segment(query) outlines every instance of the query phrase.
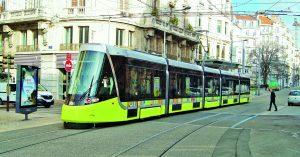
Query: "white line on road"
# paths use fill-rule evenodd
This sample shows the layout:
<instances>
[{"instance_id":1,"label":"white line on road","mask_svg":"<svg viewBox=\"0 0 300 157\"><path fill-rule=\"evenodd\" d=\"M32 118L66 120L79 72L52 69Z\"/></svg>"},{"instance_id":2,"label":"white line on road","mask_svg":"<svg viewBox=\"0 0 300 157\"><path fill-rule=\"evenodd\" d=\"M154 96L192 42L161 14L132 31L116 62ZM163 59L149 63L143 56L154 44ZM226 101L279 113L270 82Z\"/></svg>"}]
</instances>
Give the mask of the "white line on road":
<instances>
[{"instance_id":1,"label":"white line on road","mask_svg":"<svg viewBox=\"0 0 300 157\"><path fill-rule=\"evenodd\" d=\"M257 117L257 115L254 115L252 116L237 123L230 127L233 128L234 128L239 125L247 121Z\"/></svg>"},{"instance_id":2,"label":"white line on road","mask_svg":"<svg viewBox=\"0 0 300 157\"><path fill-rule=\"evenodd\" d=\"M202 120L205 119L212 117L214 117L222 114L223 113L219 113L217 114L211 115L204 117L200 117L202 118L196 119L188 122L182 123L184 124L179 124L171 128L166 130L153 135L154 136L151 136L147 138L142 140L134 145L131 146L117 153L112 155L114 157L121 155L121 154L126 152L131 149L147 141L164 133L168 132L184 125L192 123L196 121Z\"/></svg>"}]
</instances>

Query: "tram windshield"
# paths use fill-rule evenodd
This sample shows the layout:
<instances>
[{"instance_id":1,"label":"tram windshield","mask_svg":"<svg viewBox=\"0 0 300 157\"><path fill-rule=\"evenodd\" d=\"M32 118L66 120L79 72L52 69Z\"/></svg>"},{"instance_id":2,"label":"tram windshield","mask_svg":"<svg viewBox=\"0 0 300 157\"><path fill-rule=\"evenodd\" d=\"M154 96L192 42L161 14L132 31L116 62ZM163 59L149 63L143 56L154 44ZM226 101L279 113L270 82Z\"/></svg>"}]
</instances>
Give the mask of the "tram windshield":
<instances>
[{"instance_id":1,"label":"tram windshield","mask_svg":"<svg viewBox=\"0 0 300 157\"><path fill-rule=\"evenodd\" d=\"M89 104L115 97L115 87L111 68L109 62L105 53L98 52L94 51L82 51L79 56L75 71L72 75L72 77L68 92L68 98L66 101L66 105L82 105Z\"/></svg>"}]
</instances>

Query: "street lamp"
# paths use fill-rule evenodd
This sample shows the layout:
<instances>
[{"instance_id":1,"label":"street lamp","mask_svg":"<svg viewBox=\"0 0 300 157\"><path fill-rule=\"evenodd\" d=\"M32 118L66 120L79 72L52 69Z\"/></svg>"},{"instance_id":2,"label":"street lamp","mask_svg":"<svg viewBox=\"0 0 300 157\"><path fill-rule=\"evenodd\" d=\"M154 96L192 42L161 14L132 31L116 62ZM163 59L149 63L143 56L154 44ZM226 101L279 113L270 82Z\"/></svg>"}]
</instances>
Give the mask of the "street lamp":
<instances>
[{"instance_id":1,"label":"street lamp","mask_svg":"<svg viewBox=\"0 0 300 157\"><path fill-rule=\"evenodd\" d=\"M194 31L200 33L205 32L206 38L207 49L206 50L205 48L201 41L200 42L201 46L204 50L204 56L203 54L202 64L200 65L204 66L205 65L206 55L207 54L209 50L208 49L209 49L208 44L208 35L207 35L209 31L207 30L198 30Z\"/></svg>"},{"instance_id":2,"label":"street lamp","mask_svg":"<svg viewBox=\"0 0 300 157\"><path fill-rule=\"evenodd\" d=\"M242 58L242 72L244 75L245 71L245 46L244 42L249 40L247 39L243 39L245 40L242 40L243 47Z\"/></svg>"}]
</instances>

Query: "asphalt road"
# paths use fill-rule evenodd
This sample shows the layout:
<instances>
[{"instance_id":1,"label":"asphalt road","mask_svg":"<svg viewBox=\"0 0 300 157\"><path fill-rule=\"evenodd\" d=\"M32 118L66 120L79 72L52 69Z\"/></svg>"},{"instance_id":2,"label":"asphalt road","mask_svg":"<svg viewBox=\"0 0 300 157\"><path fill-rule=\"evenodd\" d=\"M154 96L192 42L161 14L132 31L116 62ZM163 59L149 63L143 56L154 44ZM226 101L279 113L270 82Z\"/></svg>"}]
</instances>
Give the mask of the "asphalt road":
<instances>
[{"instance_id":1,"label":"asphalt road","mask_svg":"<svg viewBox=\"0 0 300 157\"><path fill-rule=\"evenodd\" d=\"M210 110L196 112L192 112L165 117L151 119L124 124L100 126L90 129L73 130L71 129L63 129L62 123L26 129L4 132L0 133L0 157L13 157L18 156L27 157L48 157L57 156L72 157L93 156L97 157L101 156L154 157L158 156L181 157L231 157L235 156L244 157L300 157L300 106L287 106L287 97L288 89L276 92L277 100L278 112L273 111L267 111L269 103L269 95L258 96L254 97L251 103L226 107ZM45 112L52 112L59 115L60 111L56 107L43 110Z\"/></svg>"}]
</instances>

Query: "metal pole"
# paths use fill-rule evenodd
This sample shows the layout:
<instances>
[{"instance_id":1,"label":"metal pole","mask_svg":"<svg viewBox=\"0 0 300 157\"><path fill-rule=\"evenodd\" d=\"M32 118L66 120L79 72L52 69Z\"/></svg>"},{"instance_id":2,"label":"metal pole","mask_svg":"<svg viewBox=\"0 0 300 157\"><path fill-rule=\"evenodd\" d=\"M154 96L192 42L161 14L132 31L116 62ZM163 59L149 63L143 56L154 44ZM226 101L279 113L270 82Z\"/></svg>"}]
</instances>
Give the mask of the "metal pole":
<instances>
[{"instance_id":1,"label":"metal pole","mask_svg":"<svg viewBox=\"0 0 300 157\"><path fill-rule=\"evenodd\" d=\"M10 90L9 81L10 77L9 79L10 73L10 54L8 54L7 59L8 59L7 64L8 69L7 80L7 85L6 90L7 96L6 111L9 112L9 101L10 103L9 98Z\"/></svg>"},{"instance_id":2,"label":"metal pole","mask_svg":"<svg viewBox=\"0 0 300 157\"><path fill-rule=\"evenodd\" d=\"M109 17L109 21L108 32L108 40L107 44L109 45L110 41L110 27L111 21L111 17Z\"/></svg>"},{"instance_id":3,"label":"metal pole","mask_svg":"<svg viewBox=\"0 0 300 157\"><path fill-rule=\"evenodd\" d=\"M246 40L243 40L242 45L243 45L242 58L242 72L244 75L245 71L245 48L244 41Z\"/></svg>"},{"instance_id":4,"label":"metal pole","mask_svg":"<svg viewBox=\"0 0 300 157\"><path fill-rule=\"evenodd\" d=\"M66 77L67 77L66 80L66 92L65 99L66 99L68 95L68 91L69 81L69 72L67 72Z\"/></svg>"},{"instance_id":5,"label":"metal pole","mask_svg":"<svg viewBox=\"0 0 300 157\"><path fill-rule=\"evenodd\" d=\"M166 58L167 58L166 53L166 31L164 31L164 35L163 48L163 57Z\"/></svg>"},{"instance_id":6,"label":"metal pole","mask_svg":"<svg viewBox=\"0 0 300 157\"><path fill-rule=\"evenodd\" d=\"M202 67L204 67L206 58L206 55L209 50L208 41L208 34L207 36L208 31L205 31L206 35L207 49L206 50L204 49L204 55L202 61ZM202 44L203 48L205 47L203 46ZM201 42L200 41L200 43L201 43Z\"/></svg>"},{"instance_id":7,"label":"metal pole","mask_svg":"<svg viewBox=\"0 0 300 157\"><path fill-rule=\"evenodd\" d=\"M261 58L259 50L258 53L258 57L259 55L258 60L258 89L257 87L258 91L257 94L260 95L260 91L261 77Z\"/></svg>"}]
</instances>

